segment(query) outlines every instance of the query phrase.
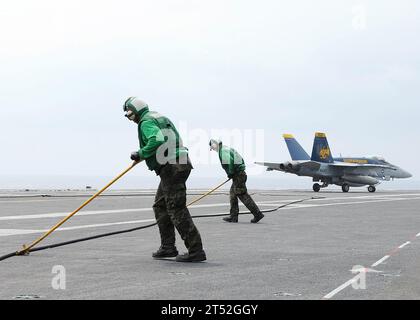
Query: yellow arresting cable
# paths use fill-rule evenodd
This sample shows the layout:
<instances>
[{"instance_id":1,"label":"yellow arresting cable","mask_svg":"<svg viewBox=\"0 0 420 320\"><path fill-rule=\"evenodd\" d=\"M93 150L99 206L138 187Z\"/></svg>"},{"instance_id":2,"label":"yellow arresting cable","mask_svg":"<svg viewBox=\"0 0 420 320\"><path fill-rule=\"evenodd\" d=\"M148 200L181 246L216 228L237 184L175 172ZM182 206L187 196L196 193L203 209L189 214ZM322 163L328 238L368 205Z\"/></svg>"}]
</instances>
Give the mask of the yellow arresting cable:
<instances>
[{"instance_id":1,"label":"yellow arresting cable","mask_svg":"<svg viewBox=\"0 0 420 320\"><path fill-rule=\"evenodd\" d=\"M16 255L20 255L29 254L30 250L50 235L57 229L77 213L105 191L107 189L127 173L136 166L140 162L135 162L115 178L90 198L86 201L78 208L70 214L55 225L48 231L43 235L29 245L27 247L25 244L21 250L16 252ZM222 183L193 201L186 205L188 207L198 202L214 192L231 180L230 178ZM161 200L160 198L157 202Z\"/></svg>"},{"instance_id":2,"label":"yellow arresting cable","mask_svg":"<svg viewBox=\"0 0 420 320\"><path fill-rule=\"evenodd\" d=\"M127 173L139 163L134 161L130 166L99 191L86 201L78 208L66 217L59 222L43 235L39 238L27 246L23 244L23 249L17 252L16 255L22 255L28 253L30 249L31 249L42 241L51 234L58 228L73 216L86 206L101 194L112 185Z\"/></svg>"}]
</instances>

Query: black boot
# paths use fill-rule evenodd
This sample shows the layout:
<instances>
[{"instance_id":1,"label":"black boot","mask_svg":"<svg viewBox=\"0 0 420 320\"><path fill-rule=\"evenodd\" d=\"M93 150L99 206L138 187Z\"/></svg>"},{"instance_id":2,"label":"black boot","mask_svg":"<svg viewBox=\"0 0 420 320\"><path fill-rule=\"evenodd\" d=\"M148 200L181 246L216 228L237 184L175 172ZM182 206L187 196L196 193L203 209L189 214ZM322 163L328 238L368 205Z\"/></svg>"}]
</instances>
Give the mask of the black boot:
<instances>
[{"instance_id":1,"label":"black boot","mask_svg":"<svg viewBox=\"0 0 420 320\"><path fill-rule=\"evenodd\" d=\"M249 222L254 223L258 223L263 217L264 219L264 214L260 212L258 214L254 215L254 218Z\"/></svg>"},{"instance_id":2,"label":"black boot","mask_svg":"<svg viewBox=\"0 0 420 320\"><path fill-rule=\"evenodd\" d=\"M161 258L165 258L176 257L178 254L178 252L175 246L171 246L169 247L165 246L161 246L157 251L152 254L152 257L157 259Z\"/></svg>"},{"instance_id":3,"label":"black boot","mask_svg":"<svg viewBox=\"0 0 420 320\"><path fill-rule=\"evenodd\" d=\"M227 222L236 223L238 222L238 216L230 216L228 217L224 217L223 220Z\"/></svg>"},{"instance_id":4,"label":"black boot","mask_svg":"<svg viewBox=\"0 0 420 320\"><path fill-rule=\"evenodd\" d=\"M176 261L179 262L198 262L205 261L206 259L206 255L203 249L200 251L193 253L186 253L182 255L178 255L176 258Z\"/></svg>"}]
</instances>

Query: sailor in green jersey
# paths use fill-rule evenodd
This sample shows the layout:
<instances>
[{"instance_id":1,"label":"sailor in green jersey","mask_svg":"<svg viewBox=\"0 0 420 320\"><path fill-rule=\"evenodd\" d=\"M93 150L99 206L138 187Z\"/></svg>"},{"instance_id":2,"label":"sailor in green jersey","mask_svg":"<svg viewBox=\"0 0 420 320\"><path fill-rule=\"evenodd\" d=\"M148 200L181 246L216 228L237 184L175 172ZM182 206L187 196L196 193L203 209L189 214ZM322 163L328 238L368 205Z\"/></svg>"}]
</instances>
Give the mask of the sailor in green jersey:
<instances>
[{"instance_id":1,"label":"sailor in green jersey","mask_svg":"<svg viewBox=\"0 0 420 320\"><path fill-rule=\"evenodd\" d=\"M221 141L211 139L209 144L211 150L218 152L221 164L227 175L233 182L230 191L230 202L231 206L230 211L230 217L223 218L224 221L229 222L238 222L239 207L238 202L238 197L254 216L250 223L256 223L261 220L264 216L249 194L246 186L247 176L245 170L246 169L244 160L236 150L223 145Z\"/></svg>"},{"instance_id":2,"label":"sailor in green jersey","mask_svg":"<svg viewBox=\"0 0 420 320\"><path fill-rule=\"evenodd\" d=\"M188 149L184 147L178 131L170 120L156 112L150 111L148 105L136 97L129 97L124 104L125 117L138 124L138 134L140 149L131 154L131 159L138 162L145 161L149 169L157 174L161 180L157 191L153 208L160 232L161 246L152 256L158 258L176 257L176 261L183 262L196 262L206 260L206 255L204 251L200 234L194 223L186 206L186 182L193 168L188 155ZM179 255L175 245L175 227L183 240L189 253Z\"/></svg>"}]
</instances>

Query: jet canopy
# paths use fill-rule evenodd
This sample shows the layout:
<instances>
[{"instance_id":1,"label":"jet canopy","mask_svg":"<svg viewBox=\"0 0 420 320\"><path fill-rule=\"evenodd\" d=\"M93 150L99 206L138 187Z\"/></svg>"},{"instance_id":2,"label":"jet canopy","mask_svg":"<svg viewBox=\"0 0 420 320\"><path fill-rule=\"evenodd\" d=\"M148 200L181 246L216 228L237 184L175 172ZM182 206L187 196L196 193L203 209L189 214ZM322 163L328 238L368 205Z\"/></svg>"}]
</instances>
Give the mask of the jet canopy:
<instances>
[{"instance_id":1,"label":"jet canopy","mask_svg":"<svg viewBox=\"0 0 420 320\"><path fill-rule=\"evenodd\" d=\"M375 160L381 163L385 164L389 164L390 163L386 161L384 157L380 156L374 156L370 158L373 160Z\"/></svg>"}]
</instances>

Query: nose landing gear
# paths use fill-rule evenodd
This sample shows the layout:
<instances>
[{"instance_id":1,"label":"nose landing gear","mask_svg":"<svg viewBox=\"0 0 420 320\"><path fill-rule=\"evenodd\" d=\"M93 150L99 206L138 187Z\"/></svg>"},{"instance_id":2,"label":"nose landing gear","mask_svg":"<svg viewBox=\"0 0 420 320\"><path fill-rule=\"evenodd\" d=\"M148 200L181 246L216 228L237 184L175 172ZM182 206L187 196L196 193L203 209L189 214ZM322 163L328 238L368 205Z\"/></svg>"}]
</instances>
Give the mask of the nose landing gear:
<instances>
[{"instance_id":1,"label":"nose landing gear","mask_svg":"<svg viewBox=\"0 0 420 320\"><path fill-rule=\"evenodd\" d=\"M314 192L318 192L323 188L329 187L328 186L329 184L324 182L322 185L321 185L317 183L316 182L313 186L313 190Z\"/></svg>"}]
</instances>

